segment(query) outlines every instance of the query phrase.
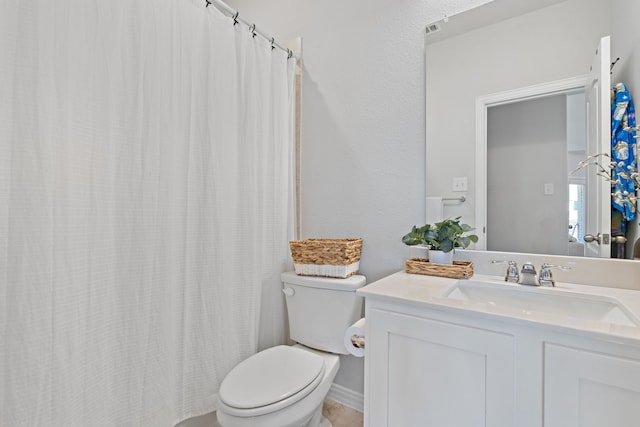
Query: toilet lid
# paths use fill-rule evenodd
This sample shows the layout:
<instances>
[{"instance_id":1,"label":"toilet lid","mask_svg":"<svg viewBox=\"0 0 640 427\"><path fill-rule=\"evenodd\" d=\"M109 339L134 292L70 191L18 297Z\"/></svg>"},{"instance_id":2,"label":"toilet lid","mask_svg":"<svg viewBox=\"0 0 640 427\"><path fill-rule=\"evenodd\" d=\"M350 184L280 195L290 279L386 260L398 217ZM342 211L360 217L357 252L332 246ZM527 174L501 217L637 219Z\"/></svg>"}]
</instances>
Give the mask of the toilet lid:
<instances>
[{"instance_id":1,"label":"toilet lid","mask_svg":"<svg viewBox=\"0 0 640 427\"><path fill-rule=\"evenodd\" d=\"M260 352L248 358L236 366L224 379L219 390L219 398L228 406L240 409L250 409L270 405L286 399L300 392L300 399L313 390L318 383L317 378L324 374L324 361L321 356L298 348L283 345L270 348Z\"/></svg>"}]
</instances>

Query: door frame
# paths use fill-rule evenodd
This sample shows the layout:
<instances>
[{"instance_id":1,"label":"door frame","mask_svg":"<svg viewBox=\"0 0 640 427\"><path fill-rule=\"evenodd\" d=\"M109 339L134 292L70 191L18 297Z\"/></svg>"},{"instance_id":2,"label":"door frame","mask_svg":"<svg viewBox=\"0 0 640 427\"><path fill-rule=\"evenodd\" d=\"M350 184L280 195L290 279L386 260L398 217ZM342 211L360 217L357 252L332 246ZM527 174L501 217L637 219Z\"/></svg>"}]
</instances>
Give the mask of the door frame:
<instances>
[{"instance_id":1,"label":"door frame","mask_svg":"<svg viewBox=\"0 0 640 427\"><path fill-rule=\"evenodd\" d=\"M589 71L588 80L585 86L586 91L585 96L587 128L586 138L587 146L587 156L611 152L611 104L610 95L611 87L610 36L604 36L600 41L596 49ZM598 236L598 240L585 244L585 256L591 257L610 258L611 254L610 238L611 234L611 188L609 182L596 174L587 174L586 215L585 233ZM609 197L609 204L601 203L605 197Z\"/></svg>"},{"instance_id":2,"label":"door frame","mask_svg":"<svg viewBox=\"0 0 640 427\"><path fill-rule=\"evenodd\" d=\"M589 76L585 74L565 79L557 80L477 97L475 110L476 114L476 150L475 154L476 162L475 180L476 184L475 199L476 199L475 220L476 230L479 240L474 247L479 250L486 250L487 241L486 236L487 213L487 122L488 108L496 106L560 94L576 90L584 90Z\"/></svg>"}]
</instances>

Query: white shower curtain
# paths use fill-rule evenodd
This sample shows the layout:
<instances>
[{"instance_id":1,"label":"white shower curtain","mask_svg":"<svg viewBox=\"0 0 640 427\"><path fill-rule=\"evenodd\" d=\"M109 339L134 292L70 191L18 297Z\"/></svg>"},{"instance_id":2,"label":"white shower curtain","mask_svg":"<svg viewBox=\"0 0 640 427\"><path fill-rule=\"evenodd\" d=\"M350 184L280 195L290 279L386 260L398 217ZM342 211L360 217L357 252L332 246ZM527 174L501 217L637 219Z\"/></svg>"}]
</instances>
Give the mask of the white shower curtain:
<instances>
[{"instance_id":1,"label":"white shower curtain","mask_svg":"<svg viewBox=\"0 0 640 427\"><path fill-rule=\"evenodd\" d=\"M285 318L279 274L289 267L288 244L294 229L293 81L295 60L261 40L202 0L0 0L0 426L171 426L185 418L211 411L220 381L234 365L259 349L285 341Z\"/></svg>"}]
</instances>

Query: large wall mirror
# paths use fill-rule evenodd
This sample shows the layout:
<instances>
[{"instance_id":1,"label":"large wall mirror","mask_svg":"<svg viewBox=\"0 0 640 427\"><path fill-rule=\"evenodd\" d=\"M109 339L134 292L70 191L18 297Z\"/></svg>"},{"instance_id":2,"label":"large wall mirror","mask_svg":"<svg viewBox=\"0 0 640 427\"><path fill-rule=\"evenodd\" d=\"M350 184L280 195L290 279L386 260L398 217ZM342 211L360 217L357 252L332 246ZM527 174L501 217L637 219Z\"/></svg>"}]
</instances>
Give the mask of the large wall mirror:
<instances>
[{"instance_id":1,"label":"large wall mirror","mask_svg":"<svg viewBox=\"0 0 640 427\"><path fill-rule=\"evenodd\" d=\"M426 185L428 198L444 197L444 217L460 216L475 227L482 240L479 249L566 255L597 254L584 250L583 235L592 231L584 230L583 205L588 185L585 174L568 175L586 153L583 145L585 124L583 85L587 80L594 53L602 37L611 34L612 1L608 0L549 0L534 2L523 0L496 0L438 23L436 32L426 35ZM492 125L490 147L486 160L487 172L483 178L476 177L478 155L476 146L477 134L487 124ZM522 96L521 102L490 102L491 95L551 87L546 94ZM476 121L479 98L487 102L486 122L480 126ZM468 186L464 192L457 192L452 182L460 178L467 178ZM485 222L476 224L478 209L487 209L483 204L490 204ZM477 190L485 184L487 192L487 201L478 200ZM556 154L543 153L542 145L556 143L550 150L561 150ZM461 195L465 196L465 202L456 202ZM537 183L533 191L529 185L532 181ZM542 210L536 208L550 201ZM563 87L554 89L554 83Z\"/></svg>"},{"instance_id":2,"label":"large wall mirror","mask_svg":"<svg viewBox=\"0 0 640 427\"><path fill-rule=\"evenodd\" d=\"M586 231L586 182L584 169L572 173L578 163L587 156L586 137L585 78L568 79L565 85L554 89L542 85L532 88L530 95L521 95L518 91L477 98L476 121L480 124L476 142L476 224L484 229L485 238L482 249L497 251L524 252L584 256L585 252L584 236ZM508 229L508 233L494 232Z\"/></svg>"}]
</instances>

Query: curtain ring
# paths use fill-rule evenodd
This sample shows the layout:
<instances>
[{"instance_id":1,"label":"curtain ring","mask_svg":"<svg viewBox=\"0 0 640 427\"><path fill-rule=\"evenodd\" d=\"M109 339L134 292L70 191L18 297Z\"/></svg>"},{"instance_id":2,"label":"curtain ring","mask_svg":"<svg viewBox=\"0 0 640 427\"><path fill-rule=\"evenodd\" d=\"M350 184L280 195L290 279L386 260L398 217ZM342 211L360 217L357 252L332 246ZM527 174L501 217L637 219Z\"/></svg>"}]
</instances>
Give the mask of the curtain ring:
<instances>
[{"instance_id":1,"label":"curtain ring","mask_svg":"<svg viewBox=\"0 0 640 427\"><path fill-rule=\"evenodd\" d=\"M256 27L255 23L253 24L249 27L249 29L251 33L253 38L255 38L257 34L256 33Z\"/></svg>"},{"instance_id":2,"label":"curtain ring","mask_svg":"<svg viewBox=\"0 0 640 427\"><path fill-rule=\"evenodd\" d=\"M239 13L237 10L235 14L233 17L233 22L234 20L233 25L236 26L234 25L238 24L238 20L237 19L239 15Z\"/></svg>"},{"instance_id":3,"label":"curtain ring","mask_svg":"<svg viewBox=\"0 0 640 427\"><path fill-rule=\"evenodd\" d=\"M275 40L273 36L270 41L271 43L271 50L274 50L275 48Z\"/></svg>"}]
</instances>

